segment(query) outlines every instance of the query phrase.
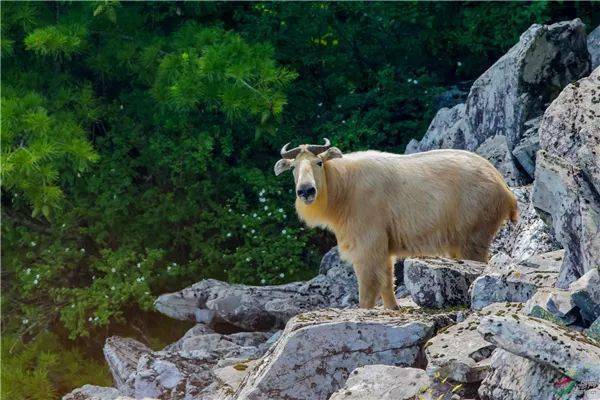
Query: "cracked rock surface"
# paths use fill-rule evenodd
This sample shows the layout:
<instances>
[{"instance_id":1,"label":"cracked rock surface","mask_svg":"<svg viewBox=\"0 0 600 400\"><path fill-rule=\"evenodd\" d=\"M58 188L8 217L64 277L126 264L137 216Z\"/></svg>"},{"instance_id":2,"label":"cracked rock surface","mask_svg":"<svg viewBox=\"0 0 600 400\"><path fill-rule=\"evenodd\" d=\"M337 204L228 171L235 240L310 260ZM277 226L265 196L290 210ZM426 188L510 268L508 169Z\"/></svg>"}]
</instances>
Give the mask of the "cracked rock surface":
<instances>
[{"instance_id":1,"label":"cracked rock surface","mask_svg":"<svg viewBox=\"0 0 600 400\"><path fill-rule=\"evenodd\" d=\"M346 310L335 310L331 309L302 314L289 321L279 341L266 354L243 382L242 387L232 398L239 399L326 399L336 390L342 386L352 370L361 365L376 364L411 366L416 363L420 352L420 345L435 333L436 329L449 323L450 319L444 315L428 315L415 310L409 311L363 310L358 309Z\"/></svg>"}]
</instances>

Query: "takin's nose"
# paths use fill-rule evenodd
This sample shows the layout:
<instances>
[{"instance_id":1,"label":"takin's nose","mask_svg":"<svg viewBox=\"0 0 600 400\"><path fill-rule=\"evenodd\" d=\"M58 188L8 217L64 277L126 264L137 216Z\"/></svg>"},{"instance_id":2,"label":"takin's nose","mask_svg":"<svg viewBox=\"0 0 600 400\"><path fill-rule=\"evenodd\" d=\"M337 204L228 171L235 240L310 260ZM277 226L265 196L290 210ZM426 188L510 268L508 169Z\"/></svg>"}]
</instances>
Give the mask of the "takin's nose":
<instances>
[{"instance_id":1,"label":"takin's nose","mask_svg":"<svg viewBox=\"0 0 600 400\"><path fill-rule=\"evenodd\" d=\"M316 194L316 188L312 186L304 185L297 189L297 196L302 199L307 200L312 200Z\"/></svg>"}]
</instances>

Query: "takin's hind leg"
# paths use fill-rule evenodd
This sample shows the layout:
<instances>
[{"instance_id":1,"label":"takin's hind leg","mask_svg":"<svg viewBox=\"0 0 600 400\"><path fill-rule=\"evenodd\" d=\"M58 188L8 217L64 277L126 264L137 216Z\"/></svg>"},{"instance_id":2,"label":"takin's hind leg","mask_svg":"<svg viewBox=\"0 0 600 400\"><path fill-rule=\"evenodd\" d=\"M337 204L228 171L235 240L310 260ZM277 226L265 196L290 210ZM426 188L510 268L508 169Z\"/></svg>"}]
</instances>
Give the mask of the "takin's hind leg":
<instances>
[{"instance_id":1,"label":"takin's hind leg","mask_svg":"<svg viewBox=\"0 0 600 400\"><path fill-rule=\"evenodd\" d=\"M486 262L488 261L489 253L489 248L496 231L498 228L488 225L473 231L469 236L466 242L461 249L461 258L475 261Z\"/></svg>"},{"instance_id":2,"label":"takin's hind leg","mask_svg":"<svg viewBox=\"0 0 600 400\"><path fill-rule=\"evenodd\" d=\"M395 293L394 286L394 261L393 257L388 257L384 269L379 277L380 281L380 287L381 295L385 309L398 309L398 305Z\"/></svg>"}]
</instances>

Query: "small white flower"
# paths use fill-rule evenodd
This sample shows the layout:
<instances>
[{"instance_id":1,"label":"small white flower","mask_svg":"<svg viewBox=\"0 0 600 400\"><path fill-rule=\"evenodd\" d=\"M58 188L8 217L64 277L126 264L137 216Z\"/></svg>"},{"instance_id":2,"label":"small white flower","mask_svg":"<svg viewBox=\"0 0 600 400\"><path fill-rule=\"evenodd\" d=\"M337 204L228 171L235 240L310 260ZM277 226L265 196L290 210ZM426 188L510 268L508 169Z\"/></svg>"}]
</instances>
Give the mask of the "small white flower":
<instances>
[{"instance_id":1,"label":"small white flower","mask_svg":"<svg viewBox=\"0 0 600 400\"><path fill-rule=\"evenodd\" d=\"M38 279L35 279L33 282L34 285L37 285L38 283Z\"/></svg>"},{"instance_id":2,"label":"small white flower","mask_svg":"<svg viewBox=\"0 0 600 400\"><path fill-rule=\"evenodd\" d=\"M262 280L261 278L261 284L265 284L266 282L267 281L263 278Z\"/></svg>"},{"instance_id":3,"label":"small white flower","mask_svg":"<svg viewBox=\"0 0 600 400\"><path fill-rule=\"evenodd\" d=\"M460 66L458 67L462 66L462 62L460 61L458 61L457 64L457 66Z\"/></svg>"},{"instance_id":4,"label":"small white flower","mask_svg":"<svg viewBox=\"0 0 600 400\"><path fill-rule=\"evenodd\" d=\"M71 249L67 247L66 249L65 247L65 252L69 252L70 250Z\"/></svg>"},{"instance_id":5,"label":"small white flower","mask_svg":"<svg viewBox=\"0 0 600 400\"><path fill-rule=\"evenodd\" d=\"M283 213L283 209L281 207L280 209L279 207L278 212Z\"/></svg>"},{"instance_id":6,"label":"small white flower","mask_svg":"<svg viewBox=\"0 0 600 400\"><path fill-rule=\"evenodd\" d=\"M246 259L246 262L250 262L251 260L250 256L249 258L248 256Z\"/></svg>"},{"instance_id":7,"label":"small white flower","mask_svg":"<svg viewBox=\"0 0 600 400\"><path fill-rule=\"evenodd\" d=\"M343 120L342 123L345 124L346 124L346 120Z\"/></svg>"},{"instance_id":8,"label":"small white flower","mask_svg":"<svg viewBox=\"0 0 600 400\"><path fill-rule=\"evenodd\" d=\"M245 223L244 225L243 223L242 228L245 229L246 227Z\"/></svg>"},{"instance_id":9,"label":"small white flower","mask_svg":"<svg viewBox=\"0 0 600 400\"><path fill-rule=\"evenodd\" d=\"M229 231L226 235L226 237L231 237L232 235Z\"/></svg>"},{"instance_id":10,"label":"small white flower","mask_svg":"<svg viewBox=\"0 0 600 400\"><path fill-rule=\"evenodd\" d=\"M251 233L254 234L255 232L254 228L253 230L252 228Z\"/></svg>"},{"instance_id":11,"label":"small white flower","mask_svg":"<svg viewBox=\"0 0 600 400\"><path fill-rule=\"evenodd\" d=\"M279 276L280 278L284 278L285 276L285 274L284 273L280 273Z\"/></svg>"},{"instance_id":12,"label":"small white flower","mask_svg":"<svg viewBox=\"0 0 600 400\"><path fill-rule=\"evenodd\" d=\"M120 108L122 111L124 108L124 107L121 103Z\"/></svg>"},{"instance_id":13,"label":"small white flower","mask_svg":"<svg viewBox=\"0 0 600 400\"><path fill-rule=\"evenodd\" d=\"M271 216L273 214L270 212L266 215Z\"/></svg>"},{"instance_id":14,"label":"small white flower","mask_svg":"<svg viewBox=\"0 0 600 400\"><path fill-rule=\"evenodd\" d=\"M167 271L170 271L171 270L171 266L168 266L167 269Z\"/></svg>"},{"instance_id":15,"label":"small white flower","mask_svg":"<svg viewBox=\"0 0 600 400\"><path fill-rule=\"evenodd\" d=\"M28 325L29 320L27 319L23 319L22 322L22 324L26 325L27 323Z\"/></svg>"},{"instance_id":16,"label":"small white flower","mask_svg":"<svg viewBox=\"0 0 600 400\"><path fill-rule=\"evenodd\" d=\"M261 197L260 199L259 197L259 202L263 203L267 200L265 198Z\"/></svg>"},{"instance_id":17,"label":"small white flower","mask_svg":"<svg viewBox=\"0 0 600 400\"><path fill-rule=\"evenodd\" d=\"M66 224L64 223L60 226L63 228L67 227L66 226Z\"/></svg>"},{"instance_id":18,"label":"small white flower","mask_svg":"<svg viewBox=\"0 0 600 400\"><path fill-rule=\"evenodd\" d=\"M78 171L77 176L79 179L81 176L81 175Z\"/></svg>"},{"instance_id":19,"label":"small white flower","mask_svg":"<svg viewBox=\"0 0 600 400\"><path fill-rule=\"evenodd\" d=\"M81 248L80 251L80 252L85 253L86 249L85 251L85 248Z\"/></svg>"},{"instance_id":20,"label":"small white flower","mask_svg":"<svg viewBox=\"0 0 600 400\"><path fill-rule=\"evenodd\" d=\"M416 84L414 85L418 84L418 81L417 80L413 80L413 84Z\"/></svg>"},{"instance_id":21,"label":"small white flower","mask_svg":"<svg viewBox=\"0 0 600 400\"><path fill-rule=\"evenodd\" d=\"M30 244L33 248L34 247L36 246L36 242L32 241L31 240Z\"/></svg>"},{"instance_id":22,"label":"small white flower","mask_svg":"<svg viewBox=\"0 0 600 400\"><path fill-rule=\"evenodd\" d=\"M141 268L141 264L139 261L136 265L138 269Z\"/></svg>"},{"instance_id":23,"label":"small white flower","mask_svg":"<svg viewBox=\"0 0 600 400\"><path fill-rule=\"evenodd\" d=\"M72 303L71 308L75 308L75 304L73 304Z\"/></svg>"},{"instance_id":24,"label":"small white flower","mask_svg":"<svg viewBox=\"0 0 600 400\"><path fill-rule=\"evenodd\" d=\"M36 279L37 281L40 277L40 274L36 274L35 280Z\"/></svg>"},{"instance_id":25,"label":"small white flower","mask_svg":"<svg viewBox=\"0 0 600 400\"><path fill-rule=\"evenodd\" d=\"M257 213L253 213L253 217L256 218L257 217Z\"/></svg>"},{"instance_id":26,"label":"small white flower","mask_svg":"<svg viewBox=\"0 0 600 400\"><path fill-rule=\"evenodd\" d=\"M144 293L147 295L149 295L149 292L147 291Z\"/></svg>"},{"instance_id":27,"label":"small white flower","mask_svg":"<svg viewBox=\"0 0 600 400\"><path fill-rule=\"evenodd\" d=\"M285 213L283 216L284 219L288 217L287 216Z\"/></svg>"},{"instance_id":28,"label":"small white flower","mask_svg":"<svg viewBox=\"0 0 600 400\"><path fill-rule=\"evenodd\" d=\"M89 317L88 320L90 322L92 322L92 317Z\"/></svg>"},{"instance_id":29,"label":"small white flower","mask_svg":"<svg viewBox=\"0 0 600 400\"><path fill-rule=\"evenodd\" d=\"M227 211L230 213L234 212L233 211L231 208Z\"/></svg>"},{"instance_id":30,"label":"small white flower","mask_svg":"<svg viewBox=\"0 0 600 400\"><path fill-rule=\"evenodd\" d=\"M268 211L268 207L266 204L264 207L265 212L267 209Z\"/></svg>"},{"instance_id":31,"label":"small white flower","mask_svg":"<svg viewBox=\"0 0 600 400\"><path fill-rule=\"evenodd\" d=\"M112 267L111 272L115 273L117 271L115 270L117 269L113 268Z\"/></svg>"},{"instance_id":32,"label":"small white flower","mask_svg":"<svg viewBox=\"0 0 600 400\"><path fill-rule=\"evenodd\" d=\"M26 273L28 276L31 272L31 268L27 268L25 272L26 272Z\"/></svg>"},{"instance_id":33,"label":"small white flower","mask_svg":"<svg viewBox=\"0 0 600 400\"><path fill-rule=\"evenodd\" d=\"M117 197L117 196L115 193L113 196L113 199L116 199Z\"/></svg>"},{"instance_id":34,"label":"small white flower","mask_svg":"<svg viewBox=\"0 0 600 400\"><path fill-rule=\"evenodd\" d=\"M92 277L92 280L95 280L96 278L96 277L94 274Z\"/></svg>"},{"instance_id":35,"label":"small white flower","mask_svg":"<svg viewBox=\"0 0 600 400\"><path fill-rule=\"evenodd\" d=\"M176 264L178 263L174 262L173 261L172 266L176 267L178 265Z\"/></svg>"},{"instance_id":36,"label":"small white flower","mask_svg":"<svg viewBox=\"0 0 600 400\"><path fill-rule=\"evenodd\" d=\"M286 231L288 230L284 229L280 232L284 235L288 232Z\"/></svg>"},{"instance_id":37,"label":"small white flower","mask_svg":"<svg viewBox=\"0 0 600 400\"><path fill-rule=\"evenodd\" d=\"M111 286L111 290L113 291L117 289L116 288L115 286Z\"/></svg>"},{"instance_id":38,"label":"small white flower","mask_svg":"<svg viewBox=\"0 0 600 400\"><path fill-rule=\"evenodd\" d=\"M411 83L412 81L412 79L410 78L406 80L408 81L406 82Z\"/></svg>"}]
</instances>

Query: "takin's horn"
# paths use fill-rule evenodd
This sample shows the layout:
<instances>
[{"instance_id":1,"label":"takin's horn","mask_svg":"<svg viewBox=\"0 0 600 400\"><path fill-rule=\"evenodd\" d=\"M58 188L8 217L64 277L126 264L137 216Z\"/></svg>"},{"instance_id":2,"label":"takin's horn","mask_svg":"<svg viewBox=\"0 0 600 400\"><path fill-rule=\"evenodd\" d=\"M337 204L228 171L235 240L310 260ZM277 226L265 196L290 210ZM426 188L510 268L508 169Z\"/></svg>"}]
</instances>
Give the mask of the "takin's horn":
<instances>
[{"instance_id":1,"label":"takin's horn","mask_svg":"<svg viewBox=\"0 0 600 400\"><path fill-rule=\"evenodd\" d=\"M288 150L287 148L290 144L291 143L286 143L282 148L280 152L282 158L287 159L293 159L298 155L300 151L300 147L292 148L294 149Z\"/></svg>"},{"instance_id":2,"label":"takin's horn","mask_svg":"<svg viewBox=\"0 0 600 400\"><path fill-rule=\"evenodd\" d=\"M331 147L330 140L326 138L324 138L325 144L323 145L308 145L306 149L315 155L317 155L327 150Z\"/></svg>"}]
</instances>

